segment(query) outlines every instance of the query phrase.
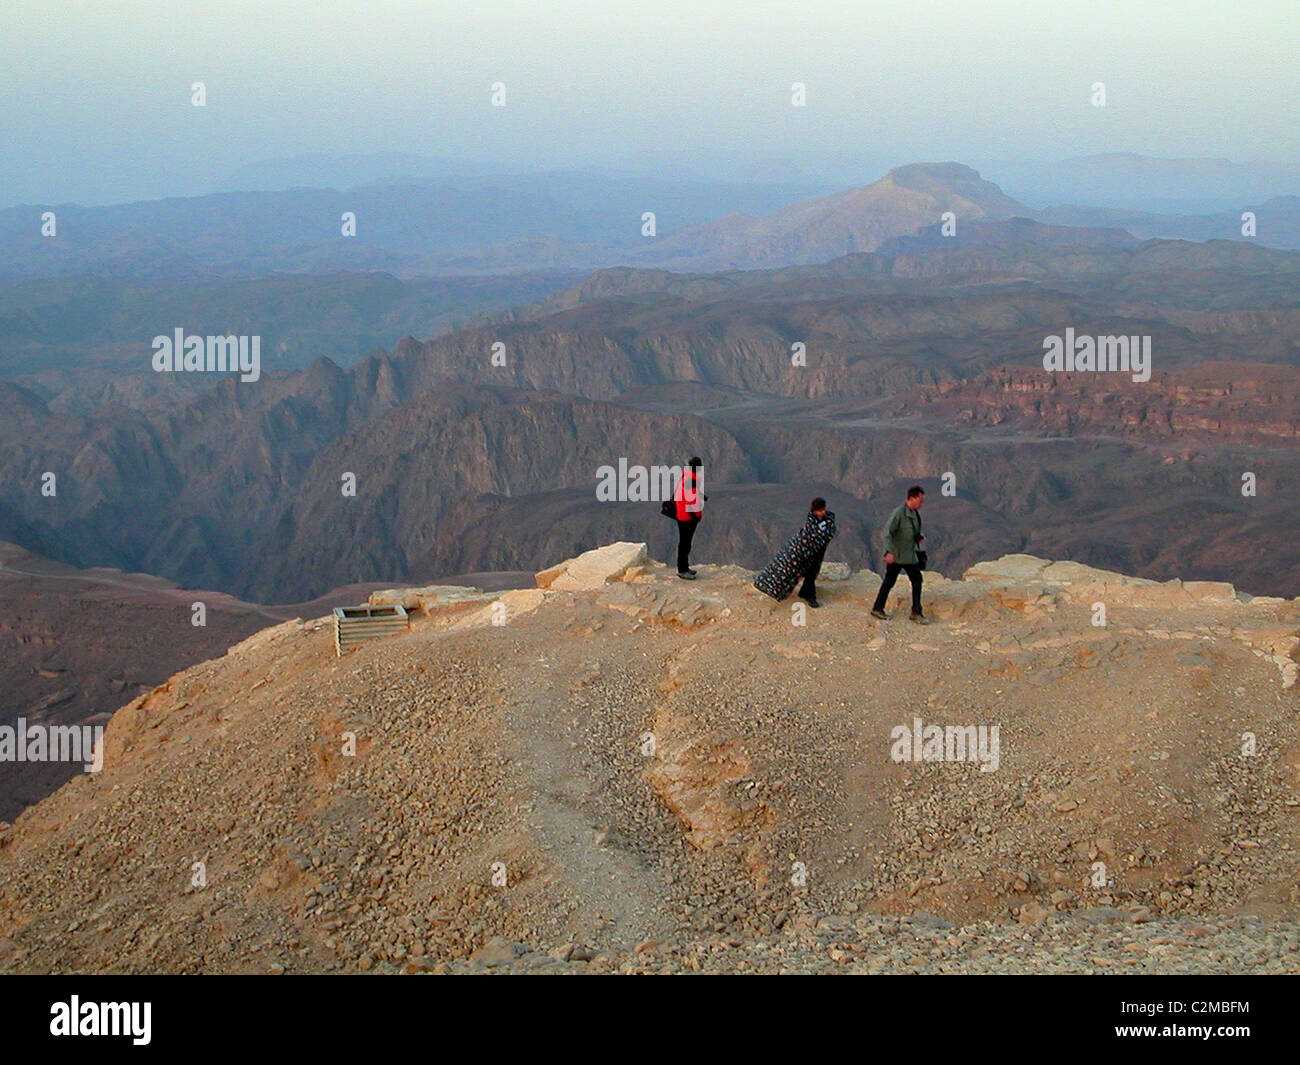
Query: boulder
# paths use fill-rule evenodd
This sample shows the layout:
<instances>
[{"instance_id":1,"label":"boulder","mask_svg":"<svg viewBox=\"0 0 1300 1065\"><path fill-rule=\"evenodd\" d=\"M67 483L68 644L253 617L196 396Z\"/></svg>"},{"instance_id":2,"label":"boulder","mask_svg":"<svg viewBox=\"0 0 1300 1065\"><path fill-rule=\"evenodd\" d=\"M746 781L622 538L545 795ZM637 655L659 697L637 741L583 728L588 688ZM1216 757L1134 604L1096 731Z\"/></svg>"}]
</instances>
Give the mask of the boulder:
<instances>
[{"instance_id":1,"label":"boulder","mask_svg":"<svg viewBox=\"0 0 1300 1065\"><path fill-rule=\"evenodd\" d=\"M368 599L369 605L402 605L409 614L420 613L429 616L460 612L482 602L496 598L496 593L485 592L475 587L434 585L422 587L386 589L371 593Z\"/></svg>"},{"instance_id":2,"label":"boulder","mask_svg":"<svg viewBox=\"0 0 1300 1065\"><path fill-rule=\"evenodd\" d=\"M554 581L565 574L568 561L535 573L535 579L538 589L548 589L552 587Z\"/></svg>"},{"instance_id":3,"label":"boulder","mask_svg":"<svg viewBox=\"0 0 1300 1065\"><path fill-rule=\"evenodd\" d=\"M597 589L610 581L619 580L632 568L641 566L647 562L646 543L618 542L585 552L577 557L535 574L538 588L565 591L585 591Z\"/></svg>"},{"instance_id":4,"label":"boulder","mask_svg":"<svg viewBox=\"0 0 1300 1065\"><path fill-rule=\"evenodd\" d=\"M852 568L846 562L829 562L823 564L818 576L818 580L835 581L848 580L852 575Z\"/></svg>"},{"instance_id":5,"label":"boulder","mask_svg":"<svg viewBox=\"0 0 1300 1065\"><path fill-rule=\"evenodd\" d=\"M1226 582L1202 581L1182 581L1182 589L1195 600L1204 603L1237 603L1239 600L1234 586Z\"/></svg>"},{"instance_id":6,"label":"boulder","mask_svg":"<svg viewBox=\"0 0 1300 1065\"><path fill-rule=\"evenodd\" d=\"M1108 607L1124 606L1151 609L1176 609L1190 606L1193 601L1178 580L1159 582L1116 575L1113 579L1104 581L1077 581L1063 587L1061 596L1068 603L1090 606L1094 602L1102 602Z\"/></svg>"},{"instance_id":7,"label":"boulder","mask_svg":"<svg viewBox=\"0 0 1300 1065\"><path fill-rule=\"evenodd\" d=\"M995 580L1026 581L1040 579L1043 571L1053 563L1049 560L1026 554L1011 554L1003 556L996 560L978 563L967 570L963 576L963 580Z\"/></svg>"},{"instance_id":8,"label":"boulder","mask_svg":"<svg viewBox=\"0 0 1300 1065\"><path fill-rule=\"evenodd\" d=\"M1095 568L1073 561L1055 561L1046 566L1037 578L1051 583L1068 584L1079 582L1120 582L1131 581L1135 583L1150 584L1155 582L1138 578L1127 578L1119 573Z\"/></svg>"}]
</instances>

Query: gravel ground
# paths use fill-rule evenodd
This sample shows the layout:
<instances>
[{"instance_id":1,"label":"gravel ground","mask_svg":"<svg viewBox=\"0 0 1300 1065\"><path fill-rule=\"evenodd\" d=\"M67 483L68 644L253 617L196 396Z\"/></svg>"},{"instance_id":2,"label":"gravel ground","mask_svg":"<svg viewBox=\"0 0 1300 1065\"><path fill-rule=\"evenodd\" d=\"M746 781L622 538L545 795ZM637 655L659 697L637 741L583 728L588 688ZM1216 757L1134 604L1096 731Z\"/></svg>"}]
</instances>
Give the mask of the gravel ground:
<instances>
[{"instance_id":1,"label":"gravel ground","mask_svg":"<svg viewBox=\"0 0 1300 1065\"><path fill-rule=\"evenodd\" d=\"M102 773L80 777L0 831L0 971L16 972L1296 972L1300 938L1300 749L1295 690L1282 687L1277 666L1240 638L1243 625L1294 625L1294 604L1113 611L1113 626L1097 631L1085 608L936 580L932 626L870 620L871 574L826 584L823 608L802 619L753 591L743 570L707 566L690 586L651 565L593 591L553 591L494 626L486 613L417 620L412 631L337 657L325 622L282 624L175 678L114 715ZM892 730L917 718L940 724L1000 725L1000 764L894 762ZM1241 755L1246 730L1257 749Z\"/></svg>"}]
</instances>

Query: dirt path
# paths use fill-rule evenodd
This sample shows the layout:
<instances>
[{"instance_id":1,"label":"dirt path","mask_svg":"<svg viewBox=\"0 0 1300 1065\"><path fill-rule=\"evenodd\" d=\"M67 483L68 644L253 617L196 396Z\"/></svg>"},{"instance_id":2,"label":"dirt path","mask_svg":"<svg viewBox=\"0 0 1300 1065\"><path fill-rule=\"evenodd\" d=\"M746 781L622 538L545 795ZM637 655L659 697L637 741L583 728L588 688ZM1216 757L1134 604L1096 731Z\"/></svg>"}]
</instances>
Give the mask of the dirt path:
<instances>
[{"instance_id":1,"label":"dirt path","mask_svg":"<svg viewBox=\"0 0 1300 1065\"><path fill-rule=\"evenodd\" d=\"M609 789L607 769L592 762L588 752L590 722L571 703L571 681L576 664L573 652L562 648L559 653L532 660L533 684L516 686L502 708L502 719L510 731L516 770L535 800L527 824L569 891L580 901L570 921L575 937L590 929L592 947L624 953L673 931L668 895L661 877L617 832L610 832L622 816Z\"/></svg>"}]
</instances>

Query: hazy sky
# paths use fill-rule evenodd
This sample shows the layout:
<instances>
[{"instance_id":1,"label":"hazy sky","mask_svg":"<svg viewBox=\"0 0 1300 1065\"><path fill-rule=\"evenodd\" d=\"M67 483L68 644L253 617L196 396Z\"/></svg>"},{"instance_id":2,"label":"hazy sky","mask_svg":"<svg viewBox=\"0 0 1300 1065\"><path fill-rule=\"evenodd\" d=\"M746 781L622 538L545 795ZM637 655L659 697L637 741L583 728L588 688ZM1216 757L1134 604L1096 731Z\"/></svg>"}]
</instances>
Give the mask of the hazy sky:
<instances>
[{"instance_id":1,"label":"hazy sky","mask_svg":"<svg viewBox=\"0 0 1300 1065\"><path fill-rule=\"evenodd\" d=\"M830 162L864 160L863 184L880 175L876 161L1050 161L1102 151L1300 161L1295 109L1300 93L1300 1L1222 3L1203 0L953 0L949 2L694 0L549 2L545 0L210 0L2 0L0 15L0 204L116 201L208 192L241 164L310 152L404 152L498 160L518 168L604 164L721 150L786 157L813 174ZM791 83L807 83L807 107L790 106ZM490 106L490 85L505 82L507 107ZM193 81L206 83L207 107L189 103ZM1090 105L1091 85L1106 84L1107 107Z\"/></svg>"}]
</instances>

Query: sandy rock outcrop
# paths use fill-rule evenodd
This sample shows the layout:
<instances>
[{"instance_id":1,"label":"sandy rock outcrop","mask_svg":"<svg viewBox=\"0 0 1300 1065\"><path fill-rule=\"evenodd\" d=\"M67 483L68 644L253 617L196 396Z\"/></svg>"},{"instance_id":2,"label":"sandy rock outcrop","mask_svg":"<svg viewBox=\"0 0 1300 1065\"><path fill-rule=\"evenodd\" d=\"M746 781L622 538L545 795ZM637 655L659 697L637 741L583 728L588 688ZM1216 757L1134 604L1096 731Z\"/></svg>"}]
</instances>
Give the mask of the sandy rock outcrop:
<instances>
[{"instance_id":1,"label":"sandy rock outcrop","mask_svg":"<svg viewBox=\"0 0 1300 1065\"><path fill-rule=\"evenodd\" d=\"M536 579L539 588L561 591L586 591L598 589L608 582L621 579L631 568L644 565L647 561L646 543L619 542L594 549L538 573Z\"/></svg>"},{"instance_id":2,"label":"sandy rock outcrop","mask_svg":"<svg viewBox=\"0 0 1300 1065\"><path fill-rule=\"evenodd\" d=\"M965 572L958 595L971 607L968 590L984 590L981 597L1034 619L1065 605L1136 611L1143 615L1140 630L1155 637L1207 641L1227 636L1242 642L1278 667L1284 688L1291 689L1300 681L1300 613L1295 602L1275 597L1255 597L1239 592L1228 582L1171 580L1159 582L1103 570L1068 561L1052 561L1025 554L1015 554L976 564ZM951 594L931 597L929 612L939 618L961 617L969 612L955 605ZM1182 624L1166 627L1169 623L1152 614L1183 618ZM1218 615L1214 624L1197 615L1206 610ZM1221 621L1223 611L1235 624L1226 628Z\"/></svg>"},{"instance_id":3,"label":"sandy rock outcrop","mask_svg":"<svg viewBox=\"0 0 1300 1065\"><path fill-rule=\"evenodd\" d=\"M486 592L474 587L447 585L430 585L432 586L387 589L371 593L368 600L370 605L402 605L410 615L417 613L427 617L443 616L462 612L497 598L498 593Z\"/></svg>"},{"instance_id":4,"label":"sandy rock outcrop","mask_svg":"<svg viewBox=\"0 0 1300 1065\"><path fill-rule=\"evenodd\" d=\"M688 841L697 848L708 851L744 833L770 827L776 819L762 796L762 783L751 778L750 757L741 745L724 736L695 736L689 722L670 712L662 709L655 720L656 754L646 768L646 777L667 807L679 818Z\"/></svg>"},{"instance_id":5,"label":"sandy rock outcrop","mask_svg":"<svg viewBox=\"0 0 1300 1065\"><path fill-rule=\"evenodd\" d=\"M1042 586L1071 603L1099 600L1111 605L1137 606L1156 609L1184 607L1199 603L1227 605L1250 601L1251 597L1237 591L1232 584L1224 582L1171 580L1160 582L1100 569L1069 561L1052 561L1025 554L1011 554L992 561L977 563L965 572L962 580L1002 585Z\"/></svg>"}]
</instances>

